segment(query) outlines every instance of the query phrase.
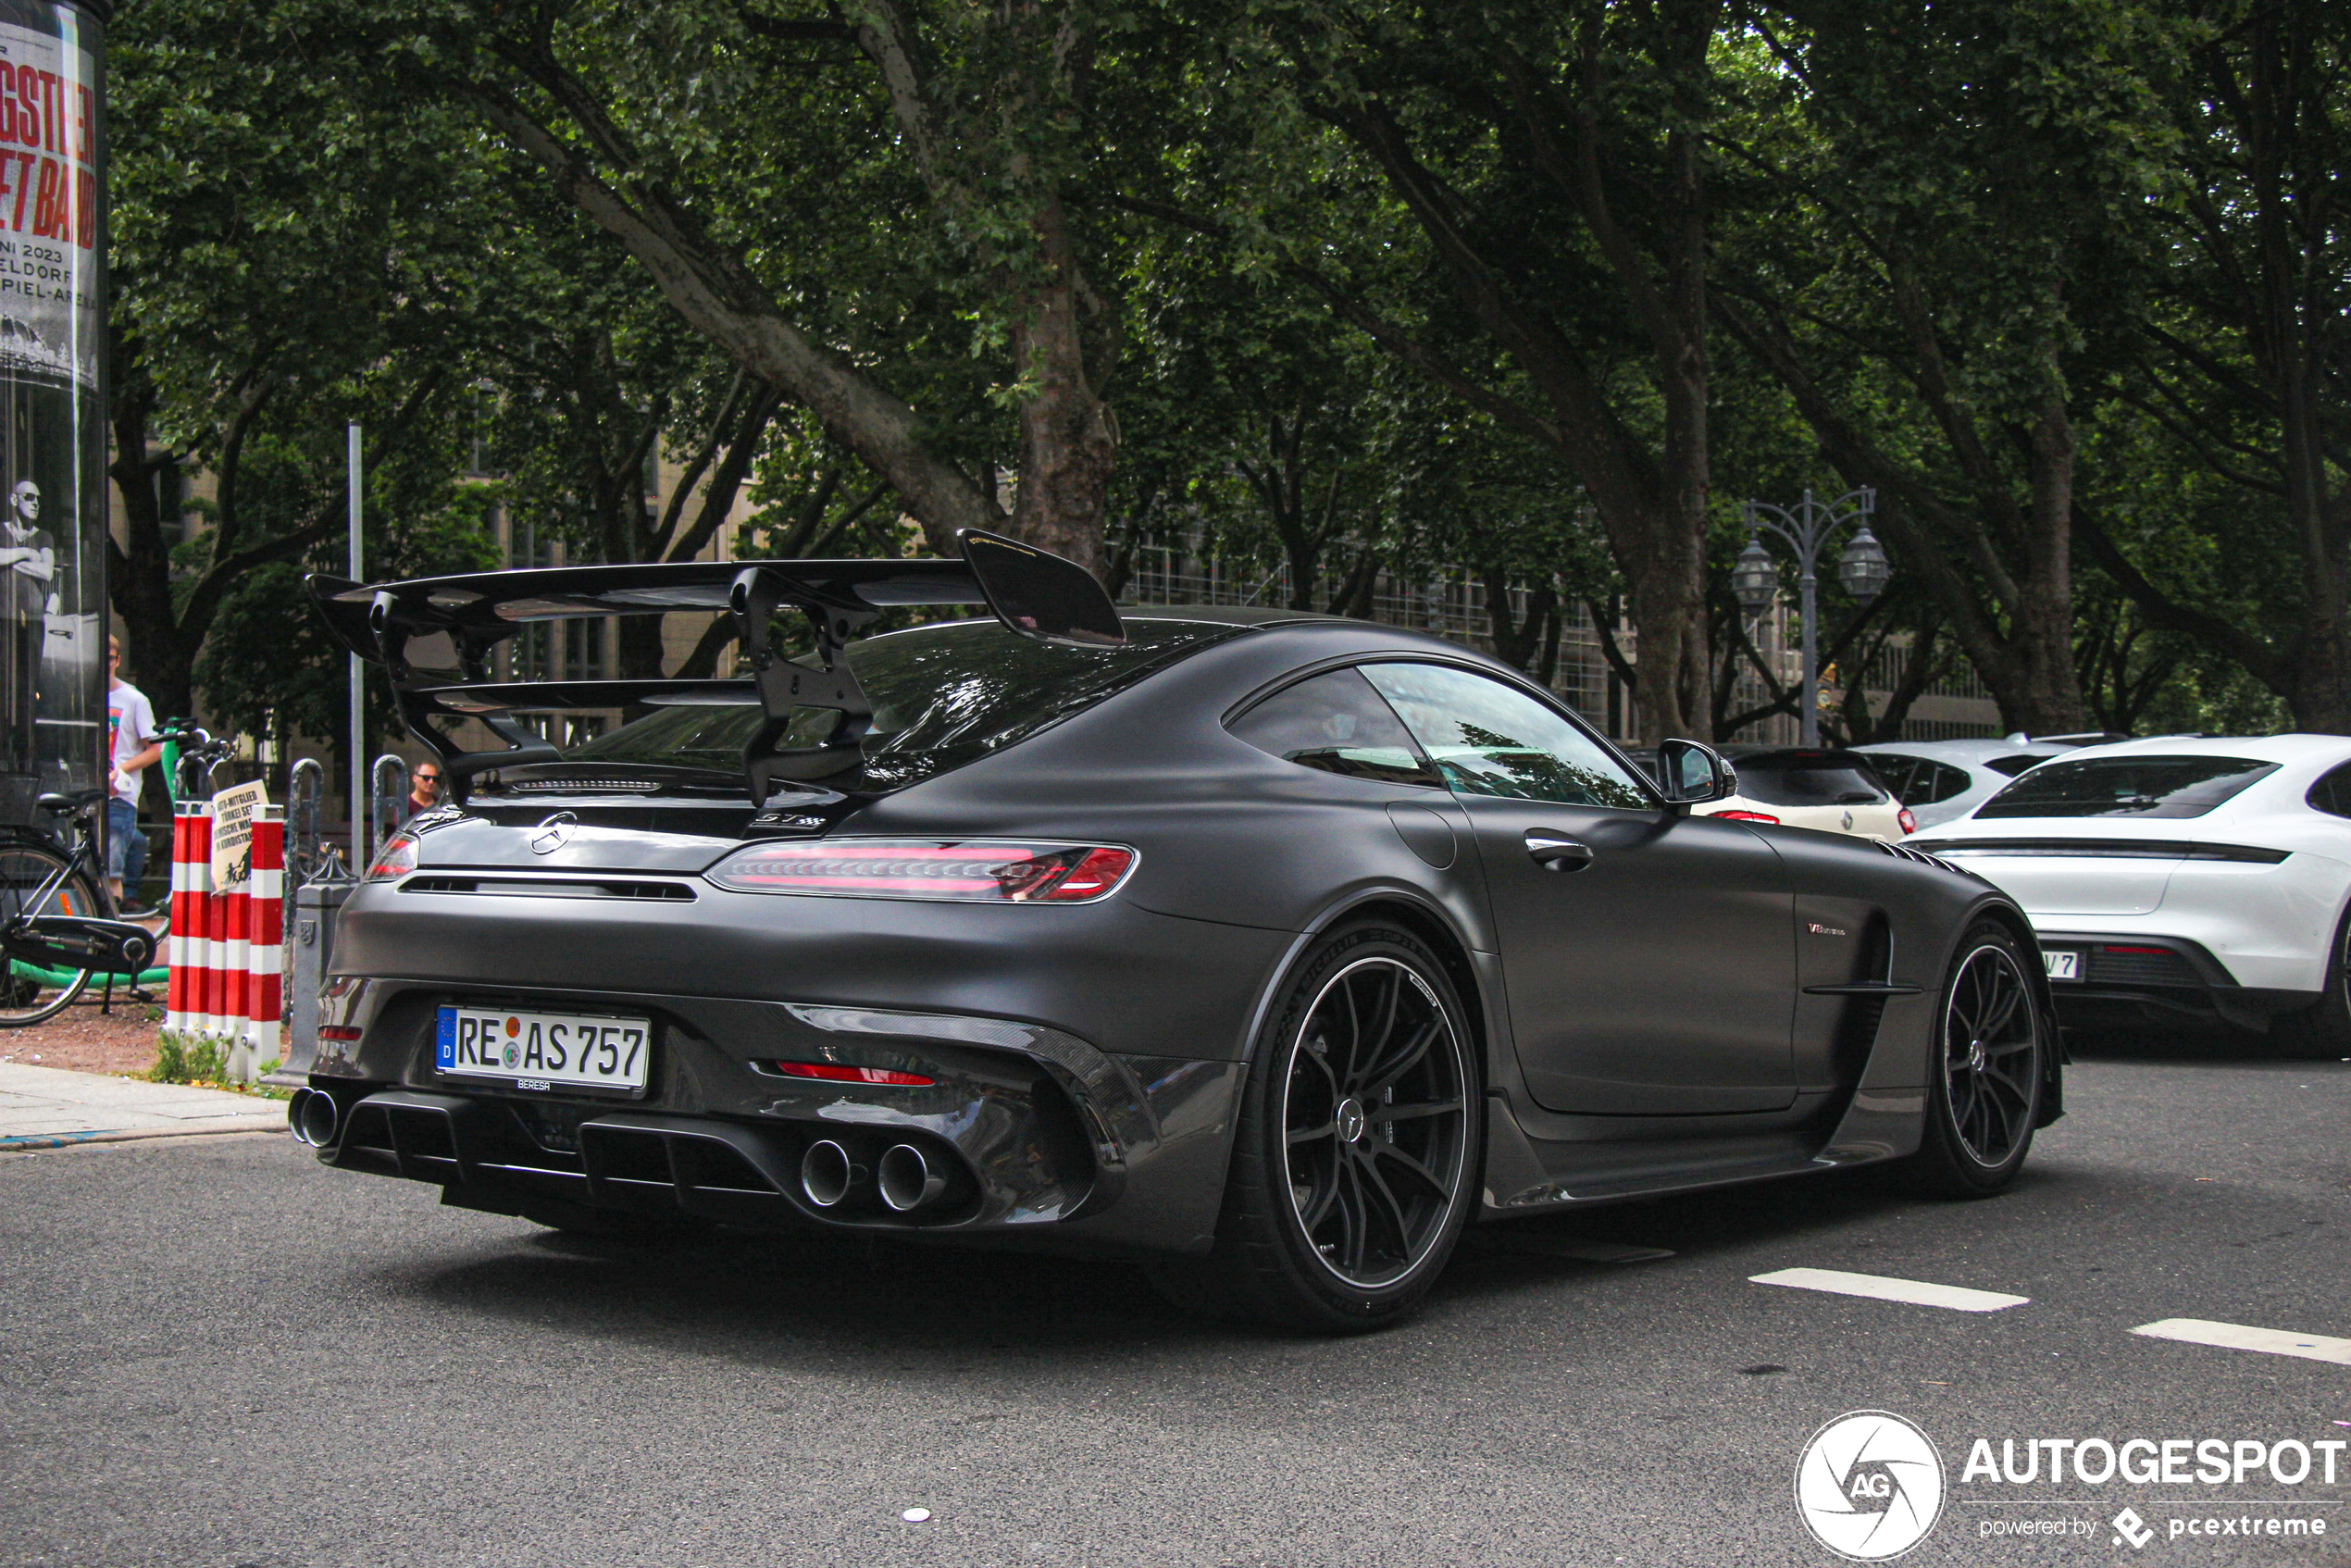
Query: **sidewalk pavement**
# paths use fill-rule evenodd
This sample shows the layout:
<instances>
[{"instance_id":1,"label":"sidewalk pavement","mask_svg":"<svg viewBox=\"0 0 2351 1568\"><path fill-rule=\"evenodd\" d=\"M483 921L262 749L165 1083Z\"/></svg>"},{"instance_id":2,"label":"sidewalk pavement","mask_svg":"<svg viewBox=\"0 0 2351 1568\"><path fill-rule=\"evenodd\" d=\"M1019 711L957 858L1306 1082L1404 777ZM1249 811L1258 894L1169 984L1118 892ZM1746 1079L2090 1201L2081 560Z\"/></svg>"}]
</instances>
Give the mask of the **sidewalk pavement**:
<instances>
[{"instance_id":1,"label":"sidewalk pavement","mask_svg":"<svg viewBox=\"0 0 2351 1568\"><path fill-rule=\"evenodd\" d=\"M286 1126L285 1102L230 1092L0 1062L0 1151L63 1147L71 1144L204 1133L281 1130Z\"/></svg>"}]
</instances>

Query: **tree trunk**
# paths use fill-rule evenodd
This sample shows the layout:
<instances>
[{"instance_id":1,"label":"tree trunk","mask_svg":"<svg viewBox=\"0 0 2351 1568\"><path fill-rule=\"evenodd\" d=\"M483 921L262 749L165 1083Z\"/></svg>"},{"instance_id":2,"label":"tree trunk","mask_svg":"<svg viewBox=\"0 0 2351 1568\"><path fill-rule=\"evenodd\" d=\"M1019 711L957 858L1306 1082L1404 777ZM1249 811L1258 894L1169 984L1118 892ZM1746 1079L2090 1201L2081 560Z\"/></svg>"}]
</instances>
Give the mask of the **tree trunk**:
<instances>
[{"instance_id":1,"label":"tree trunk","mask_svg":"<svg viewBox=\"0 0 2351 1568\"><path fill-rule=\"evenodd\" d=\"M118 352L112 423L113 448L108 469L123 510L125 546L108 540L108 595L124 628L124 676L147 695L158 717L191 716L194 712L193 669L200 639L183 635L173 604L168 541L164 537L155 485L159 467L173 457L151 458L146 451L154 395L141 369L128 367Z\"/></svg>"},{"instance_id":2,"label":"tree trunk","mask_svg":"<svg viewBox=\"0 0 2351 1568\"><path fill-rule=\"evenodd\" d=\"M1028 295L1012 337L1017 367L1024 378L1034 377L1035 392L1021 404L1019 420L1022 455L1011 531L1031 544L1064 556L1101 578L1107 499L1113 471L1116 442L1107 409L1089 386L1080 319L1082 290L1059 196L1049 196L1038 224L1038 239L1050 273L1046 282Z\"/></svg>"},{"instance_id":3,"label":"tree trunk","mask_svg":"<svg viewBox=\"0 0 2351 1568\"><path fill-rule=\"evenodd\" d=\"M2052 388L2031 436L2029 463L2032 498L2015 584L2015 596L1995 687L2008 728L2032 734L2074 732L2084 723L2079 673L2073 653L2073 591L2071 568L2071 522L2076 452L2061 392Z\"/></svg>"}]
</instances>

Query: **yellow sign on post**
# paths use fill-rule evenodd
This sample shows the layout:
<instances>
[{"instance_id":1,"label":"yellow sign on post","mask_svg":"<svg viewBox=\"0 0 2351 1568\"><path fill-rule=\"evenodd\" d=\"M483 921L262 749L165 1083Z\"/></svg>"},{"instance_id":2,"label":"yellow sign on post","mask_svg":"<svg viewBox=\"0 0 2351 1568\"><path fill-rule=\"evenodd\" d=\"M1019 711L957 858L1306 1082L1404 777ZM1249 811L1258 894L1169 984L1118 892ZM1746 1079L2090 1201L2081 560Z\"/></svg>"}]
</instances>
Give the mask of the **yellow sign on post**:
<instances>
[{"instance_id":1,"label":"yellow sign on post","mask_svg":"<svg viewBox=\"0 0 2351 1568\"><path fill-rule=\"evenodd\" d=\"M260 780L222 790L212 797L210 861L213 890L218 893L246 884L251 872L253 824L267 803L266 786Z\"/></svg>"}]
</instances>

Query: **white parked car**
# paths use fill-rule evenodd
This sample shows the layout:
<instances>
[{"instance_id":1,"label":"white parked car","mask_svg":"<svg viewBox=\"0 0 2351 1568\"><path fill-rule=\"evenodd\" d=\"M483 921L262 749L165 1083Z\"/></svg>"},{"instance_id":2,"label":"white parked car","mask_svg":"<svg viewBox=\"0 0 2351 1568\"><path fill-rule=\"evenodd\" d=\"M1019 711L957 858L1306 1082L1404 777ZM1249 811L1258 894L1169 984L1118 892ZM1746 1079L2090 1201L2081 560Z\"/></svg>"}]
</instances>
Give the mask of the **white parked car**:
<instances>
[{"instance_id":1,"label":"white parked car","mask_svg":"<svg viewBox=\"0 0 2351 1568\"><path fill-rule=\"evenodd\" d=\"M1738 780L1735 794L1695 808L1698 813L1812 828L1892 841L1915 830L1917 823L1864 759L1847 750L1794 748L1746 749L1734 746L1723 749Z\"/></svg>"},{"instance_id":2,"label":"white parked car","mask_svg":"<svg viewBox=\"0 0 2351 1568\"><path fill-rule=\"evenodd\" d=\"M1853 747L1914 816L1922 829L1966 815L2027 769L2050 758L2068 754L2100 737L2009 739L1881 742Z\"/></svg>"},{"instance_id":3,"label":"white parked car","mask_svg":"<svg viewBox=\"0 0 2351 1568\"><path fill-rule=\"evenodd\" d=\"M1692 808L1695 814L1797 827L1893 841L1916 830L1917 823L1863 758L1841 750L1727 745L1718 749L1732 766L1738 786L1733 794ZM1656 777L1656 748L1641 748L1626 753L1653 780Z\"/></svg>"},{"instance_id":4,"label":"white parked car","mask_svg":"<svg viewBox=\"0 0 2351 1568\"><path fill-rule=\"evenodd\" d=\"M2159 738L2081 749L2025 772L1964 818L1922 831L1909 842L1979 874L2017 898L2034 925L2060 1011L2084 1023L2149 1018L2218 1020L2270 1032L2284 1049L2311 1056L2351 1057L2351 993L2345 990L2346 908L2351 908L2351 738L2298 734L2266 738Z\"/></svg>"}]
</instances>

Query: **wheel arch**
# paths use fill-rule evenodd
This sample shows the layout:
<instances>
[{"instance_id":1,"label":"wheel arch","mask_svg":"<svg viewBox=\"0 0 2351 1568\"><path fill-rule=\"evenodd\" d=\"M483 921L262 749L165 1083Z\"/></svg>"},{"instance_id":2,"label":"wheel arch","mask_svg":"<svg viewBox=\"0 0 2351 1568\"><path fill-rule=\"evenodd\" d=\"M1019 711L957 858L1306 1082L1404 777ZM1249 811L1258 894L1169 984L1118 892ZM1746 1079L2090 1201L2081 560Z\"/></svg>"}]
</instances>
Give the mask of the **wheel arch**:
<instances>
[{"instance_id":1,"label":"wheel arch","mask_svg":"<svg viewBox=\"0 0 2351 1568\"><path fill-rule=\"evenodd\" d=\"M1462 1003L1484 1080L1482 1088L1490 1089L1497 1080L1496 1052L1499 1039L1487 1005L1493 988L1480 978L1469 942L1443 911L1421 896L1398 887L1364 889L1335 902L1309 922L1269 972L1251 1006L1242 1038L1240 1061L1252 1061L1269 1012L1305 952L1320 938L1347 920L1370 917L1387 917L1422 940L1442 963Z\"/></svg>"}]
</instances>

